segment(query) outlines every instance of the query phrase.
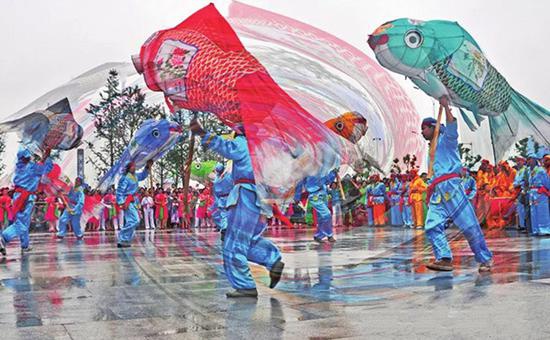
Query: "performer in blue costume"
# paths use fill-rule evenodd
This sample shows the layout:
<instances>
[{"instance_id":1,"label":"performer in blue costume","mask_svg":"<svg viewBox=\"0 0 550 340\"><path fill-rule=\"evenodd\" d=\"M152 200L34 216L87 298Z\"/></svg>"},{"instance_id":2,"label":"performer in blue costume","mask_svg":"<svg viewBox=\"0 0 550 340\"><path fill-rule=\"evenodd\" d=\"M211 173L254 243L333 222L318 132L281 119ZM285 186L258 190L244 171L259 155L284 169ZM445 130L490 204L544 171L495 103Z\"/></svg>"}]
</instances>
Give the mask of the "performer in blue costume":
<instances>
[{"instance_id":1,"label":"performer in blue costume","mask_svg":"<svg viewBox=\"0 0 550 340\"><path fill-rule=\"evenodd\" d=\"M371 175L368 179L368 183L366 189L366 199L365 197L367 216L367 225L369 226L373 226L374 224L374 215L372 203L373 196L372 192L373 188L372 177Z\"/></svg>"},{"instance_id":2,"label":"performer in blue costume","mask_svg":"<svg viewBox=\"0 0 550 340\"><path fill-rule=\"evenodd\" d=\"M149 174L153 161L149 160L146 165L144 170L140 173L136 174L136 170L135 163L131 162L127 164L124 176L121 177L116 188L116 202L124 212L124 224L119 232L117 247L120 248L126 248L131 246L131 242L136 228L139 224L139 217L138 213L139 207L139 198L135 195L139 188L139 182L145 180Z\"/></svg>"},{"instance_id":3,"label":"performer in blue costume","mask_svg":"<svg viewBox=\"0 0 550 340\"><path fill-rule=\"evenodd\" d=\"M403 223L405 228L413 228L412 212L412 208L410 198L410 180L409 175L403 175L402 181L403 185L402 202L402 215Z\"/></svg>"},{"instance_id":4,"label":"performer in blue costume","mask_svg":"<svg viewBox=\"0 0 550 340\"><path fill-rule=\"evenodd\" d=\"M193 119L189 127L193 133L202 137L202 144L209 149L233 161L232 174L234 186L228 197L226 206L228 210L227 227L223 244L223 256L225 273L231 285L235 290L226 294L227 298L257 297L256 285L248 266L248 261L262 265L270 271L270 288L274 288L281 278L284 266L279 249L273 242L261 236L266 227L267 218L271 213L271 207L263 204L259 201L256 191L256 185L249 151L243 126L235 127L236 137L232 140L225 140L219 136L204 130L198 120Z\"/></svg>"},{"instance_id":5,"label":"performer in blue costume","mask_svg":"<svg viewBox=\"0 0 550 340\"><path fill-rule=\"evenodd\" d=\"M315 242L322 243L325 237L326 237L329 242L334 242L336 241L333 235L333 231L332 218L330 210L328 207L328 197L326 187L336 179L336 171L332 170L327 176L321 177L308 176L298 183L295 190L295 202L299 202L302 192L305 191L308 193L308 204L311 204L317 213L317 230L313 237Z\"/></svg>"},{"instance_id":6,"label":"performer in blue costume","mask_svg":"<svg viewBox=\"0 0 550 340\"><path fill-rule=\"evenodd\" d=\"M474 254L476 261L480 263L479 272L490 272L493 263L492 254L487 246L474 210L465 192L460 178L461 162L458 150L458 131L457 122L448 107L448 101L447 97L442 97L439 102L445 107L447 127L442 124L435 153L433 168L434 175L428 190L428 199L429 204L425 228L427 237L431 243L436 260L428 265L429 269L440 271L452 271L452 254L445 233L445 222L450 219L459 227L467 240ZM422 135L426 140L431 141L434 135L436 120L432 118L425 118L421 124Z\"/></svg>"},{"instance_id":7,"label":"performer in blue costume","mask_svg":"<svg viewBox=\"0 0 550 340\"><path fill-rule=\"evenodd\" d=\"M231 174L225 171L225 166L219 162L215 167L216 177L213 183L213 187L214 201L212 207L213 212L212 215L213 220L217 228L221 233L222 242L224 239L225 231L227 227L227 210L226 206L227 198L233 187L233 180Z\"/></svg>"},{"instance_id":8,"label":"performer in blue costume","mask_svg":"<svg viewBox=\"0 0 550 340\"><path fill-rule=\"evenodd\" d=\"M534 236L541 236L550 235L550 223L549 202L548 197L550 194L550 179L545 169L541 166L539 164L540 159L544 157L544 155L535 153L534 150L529 153L528 158L529 184L529 197L531 224L531 231Z\"/></svg>"},{"instance_id":9,"label":"performer in blue costume","mask_svg":"<svg viewBox=\"0 0 550 340\"><path fill-rule=\"evenodd\" d=\"M30 251L29 228L32 212L36 198L35 194L42 176L52 170L53 164L49 157L50 151L46 150L41 162L35 162L31 160L32 156L31 152L26 149L20 149L17 154L17 160L14 178L14 182L15 192L12 201L13 212L15 215L15 221L3 231L0 240L0 253L6 256L6 245L15 238L19 236L21 243L21 252Z\"/></svg>"},{"instance_id":10,"label":"performer in blue costume","mask_svg":"<svg viewBox=\"0 0 550 340\"><path fill-rule=\"evenodd\" d=\"M390 185L389 197L390 207L390 219L391 225L396 226L402 226L403 222L401 208L401 201L403 190L403 186L397 174L392 174L392 181Z\"/></svg>"},{"instance_id":11,"label":"performer in blue costume","mask_svg":"<svg viewBox=\"0 0 550 340\"><path fill-rule=\"evenodd\" d=\"M526 232L527 228L526 221L526 209L525 205L528 204L529 173L529 168L525 164L525 159L520 157L515 157L516 167L516 175L514 179L513 185L518 193L518 196L516 200L516 210L518 221L518 229L521 231Z\"/></svg>"},{"instance_id":12,"label":"performer in blue costume","mask_svg":"<svg viewBox=\"0 0 550 340\"><path fill-rule=\"evenodd\" d=\"M475 197L477 193L477 187L475 179L470 175L470 172L468 168L464 167L462 169L462 184L464 188L466 195L468 199L472 205Z\"/></svg>"},{"instance_id":13,"label":"performer in blue costume","mask_svg":"<svg viewBox=\"0 0 550 340\"><path fill-rule=\"evenodd\" d=\"M57 238L62 240L65 236L67 231L67 224L70 222L74 233L78 240L82 240L84 236L84 232L81 229L80 220L85 198L82 185L82 178L76 177L74 186L69 193L68 196L67 206L64 211L59 220Z\"/></svg>"}]
</instances>

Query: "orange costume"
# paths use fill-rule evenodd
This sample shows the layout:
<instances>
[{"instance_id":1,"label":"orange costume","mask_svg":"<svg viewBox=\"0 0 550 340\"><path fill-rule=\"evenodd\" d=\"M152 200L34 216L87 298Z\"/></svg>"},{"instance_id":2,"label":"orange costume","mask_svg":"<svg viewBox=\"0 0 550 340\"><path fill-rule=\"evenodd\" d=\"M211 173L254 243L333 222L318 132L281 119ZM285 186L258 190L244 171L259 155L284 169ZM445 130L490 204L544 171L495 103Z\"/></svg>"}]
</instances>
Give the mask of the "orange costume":
<instances>
[{"instance_id":1,"label":"orange costume","mask_svg":"<svg viewBox=\"0 0 550 340\"><path fill-rule=\"evenodd\" d=\"M425 215L423 203L423 195L427 190L427 185L421 177L417 175L417 173L413 172L414 178L410 186L410 195L411 203L413 210L413 219L415 226L420 227L424 227L424 217Z\"/></svg>"},{"instance_id":2,"label":"orange costume","mask_svg":"<svg viewBox=\"0 0 550 340\"><path fill-rule=\"evenodd\" d=\"M512 211L514 204L514 189L513 185L516 173L516 171L505 161L499 162L499 173L494 178L490 191L489 208L487 216L487 227L504 227L511 224L514 216Z\"/></svg>"},{"instance_id":3,"label":"orange costume","mask_svg":"<svg viewBox=\"0 0 550 340\"><path fill-rule=\"evenodd\" d=\"M481 224L485 219L489 210L490 204L490 192L494 185L495 180L494 175L493 166L489 164L488 160L483 160L480 169L477 174L476 178L476 182L478 190L477 199L476 210L476 214L478 219Z\"/></svg>"}]
</instances>

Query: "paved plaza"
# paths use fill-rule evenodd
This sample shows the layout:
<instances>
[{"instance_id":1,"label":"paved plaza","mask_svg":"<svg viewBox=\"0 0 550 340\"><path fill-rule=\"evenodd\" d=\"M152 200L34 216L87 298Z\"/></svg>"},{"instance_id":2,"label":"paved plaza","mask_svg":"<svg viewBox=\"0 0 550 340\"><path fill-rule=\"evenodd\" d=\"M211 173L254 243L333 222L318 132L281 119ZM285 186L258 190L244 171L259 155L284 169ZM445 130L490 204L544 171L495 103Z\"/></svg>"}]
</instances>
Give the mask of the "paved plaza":
<instances>
[{"instance_id":1,"label":"paved plaza","mask_svg":"<svg viewBox=\"0 0 550 340\"><path fill-rule=\"evenodd\" d=\"M391 227L338 229L336 243L319 245L311 241L313 232L299 229L270 230L266 234L280 246L286 265L282 281L274 291L268 288L268 272L258 266L252 266L260 295L258 299L228 300L224 295L230 288L223 272L218 233L212 231L192 232L142 231L137 234L132 249L117 249L114 233L89 233L82 242L70 237L60 242L48 234L31 234L33 249L30 254L21 255L16 245L8 247L8 255L0 265L0 328L3 339L192 339L196 338L267 339L403 338L410 339L441 338L479 338L550 339L550 238L534 238L509 230L484 230L495 256L494 273L480 275L467 243L456 229L448 229L448 236L452 241L455 271L451 273L437 273L427 270L425 266L431 258L431 251L422 231Z\"/></svg>"}]
</instances>

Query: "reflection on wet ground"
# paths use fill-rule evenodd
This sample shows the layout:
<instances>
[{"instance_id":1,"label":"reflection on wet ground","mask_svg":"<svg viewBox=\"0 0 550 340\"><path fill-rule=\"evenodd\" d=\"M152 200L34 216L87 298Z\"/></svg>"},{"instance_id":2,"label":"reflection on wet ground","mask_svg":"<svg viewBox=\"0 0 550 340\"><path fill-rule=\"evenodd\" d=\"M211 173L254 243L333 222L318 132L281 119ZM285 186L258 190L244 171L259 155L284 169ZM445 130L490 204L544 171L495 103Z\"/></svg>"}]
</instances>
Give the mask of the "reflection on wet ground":
<instances>
[{"instance_id":1,"label":"reflection on wet ground","mask_svg":"<svg viewBox=\"0 0 550 340\"><path fill-rule=\"evenodd\" d=\"M281 247L286 265L282 281L276 290L267 289L268 272L254 265L253 272L259 284L260 298L256 301L227 301L223 294L230 288L223 273L218 234L214 232L195 233L146 231L138 233L133 248L117 250L114 234L90 233L83 242L68 238L59 242L46 234L32 234L33 252L22 256L16 246L10 246L8 256L0 265L0 329L6 338L190 338L252 338L290 338L307 336L321 338L362 337L366 334L383 337L405 337L413 332L425 336L490 334L493 329L507 336L546 336L550 330L545 320L550 286L550 238L534 238L519 234L514 230L485 230L489 245L495 256L495 268L492 274L480 275L468 245L456 229L447 230L454 254L455 271L451 273L433 273L424 266L431 258L431 250L422 231L388 227L339 229L336 244L317 244L311 241L312 231L292 229L272 230L265 233ZM529 328L521 332L521 325Z\"/></svg>"}]
</instances>

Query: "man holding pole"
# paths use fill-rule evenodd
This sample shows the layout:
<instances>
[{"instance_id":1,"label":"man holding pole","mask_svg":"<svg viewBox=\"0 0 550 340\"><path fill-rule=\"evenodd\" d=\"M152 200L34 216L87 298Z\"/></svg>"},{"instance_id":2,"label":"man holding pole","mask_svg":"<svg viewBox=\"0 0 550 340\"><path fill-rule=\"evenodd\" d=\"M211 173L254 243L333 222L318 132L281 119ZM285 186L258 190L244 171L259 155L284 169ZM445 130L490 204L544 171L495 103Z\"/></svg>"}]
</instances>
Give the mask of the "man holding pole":
<instances>
[{"instance_id":1,"label":"man holding pole","mask_svg":"<svg viewBox=\"0 0 550 340\"><path fill-rule=\"evenodd\" d=\"M249 261L262 265L268 269L271 281L270 288L275 288L282 276L284 265L280 251L274 243L261 236L266 227L267 207L260 202L256 193L256 184L244 128L242 125L235 126L236 137L232 140L225 140L221 137L206 131L195 117L190 124L190 130L196 135L200 136L202 145L228 159L233 161L232 176L234 185L226 201L227 215L227 225L223 247L223 259L225 273L231 285L236 290L226 293L227 298L257 298L257 288L248 265Z\"/></svg>"},{"instance_id":2,"label":"man holding pole","mask_svg":"<svg viewBox=\"0 0 550 340\"><path fill-rule=\"evenodd\" d=\"M438 271L452 271L452 255L445 232L445 224L447 220L452 219L462 232L467 240L475 256L476 261L480 263L479 272L490 272L493 264L492 255L487 246L474 210L465 192L461 182L460 173L462 167L458 149L458 129L457 122L448 106L448 100L445 96L440 101L439 119L427 118L423 120L421 128L422 134L425 139L430 141L430 159L429 170L432 180L429 186L427 200L429 204L425 228L427 237L431 243L435 257L435 261L429 264L427 268ZM440 124L443 106L445 109L447 126Z\"/></svg>"}]
</instances>

